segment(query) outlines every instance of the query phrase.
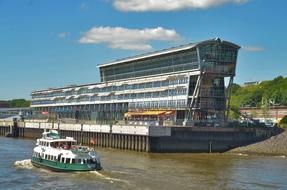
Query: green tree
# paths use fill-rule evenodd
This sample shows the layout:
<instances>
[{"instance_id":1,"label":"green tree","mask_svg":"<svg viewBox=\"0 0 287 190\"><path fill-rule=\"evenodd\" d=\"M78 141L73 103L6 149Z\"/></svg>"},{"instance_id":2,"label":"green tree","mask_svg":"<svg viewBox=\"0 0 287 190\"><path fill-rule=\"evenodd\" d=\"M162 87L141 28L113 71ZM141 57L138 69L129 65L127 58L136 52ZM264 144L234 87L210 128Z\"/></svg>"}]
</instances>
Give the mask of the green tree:
<instances>
[{"instance_id":1,"label":"green tree","mask_svg":"<svg viewBox=\"0 0 287 190\"><path fill-rule=\"evenodd\" d=\"M9 103L9 107L13 108L18 107L29 107L31 103L31 102L24 99L15 99L8 101Z\"/></svg>"}]
</instances>

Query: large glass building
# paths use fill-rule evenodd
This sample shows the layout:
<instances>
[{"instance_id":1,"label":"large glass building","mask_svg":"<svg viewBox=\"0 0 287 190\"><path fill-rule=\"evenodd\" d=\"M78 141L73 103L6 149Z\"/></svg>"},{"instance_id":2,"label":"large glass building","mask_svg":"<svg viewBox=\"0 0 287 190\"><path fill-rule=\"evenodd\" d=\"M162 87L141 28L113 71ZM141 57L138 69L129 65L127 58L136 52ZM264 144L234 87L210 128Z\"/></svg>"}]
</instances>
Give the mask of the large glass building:
<instances>
[{"instance_id":1,"label":"large glass building","mask_svg":"<svg viewBox=\"0 0 287 190\"><path fill-rule=\"evenodd\" d=\"M225 91L225 78L229 77L229 84L231 84L235 75L235 71L238 51L240 47L233 43L221 40L217 38L213 39L140 55L117 60L113 62L99 65L101 82L97 83L42 90L32 92L32 106L35 111L53 113L59 118L68 118L78 120L91 120L98 123L104 123L119 122L133 124L163 125L167 124L174 125L181 125L199 121L213 120L220 121L224 121L226 117L226 112L228 109L230 93Z\"/></svg>"}]
</instances>

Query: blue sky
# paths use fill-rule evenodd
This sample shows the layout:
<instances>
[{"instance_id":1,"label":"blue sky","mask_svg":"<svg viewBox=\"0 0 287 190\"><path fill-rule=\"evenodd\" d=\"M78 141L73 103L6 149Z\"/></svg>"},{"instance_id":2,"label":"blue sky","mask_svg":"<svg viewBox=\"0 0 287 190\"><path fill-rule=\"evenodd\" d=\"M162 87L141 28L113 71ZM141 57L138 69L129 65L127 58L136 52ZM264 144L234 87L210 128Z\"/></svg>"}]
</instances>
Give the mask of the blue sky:
<instances>
[{"instance_id":1,"label":"blue sky","mask_svg":"<svg viewBox=\"0 0 287 190\"><path fill-rule=\"evenodd\" d=\"M235 82L240 83L248 81L271 79L279 75L287 76L287 50L286 46L287 42L287 1L283 0L270 1L261 0L159 0L153 5L150 0L143 1L139 0L51 0L47 1L37 0L0 0L0 99L25 98L30 99L30 93L34 90L52 87L59 87L72 84L81 84L99 82L99 75L97 64L109 62L116 59L182 44L219 37L225 40L231 41L243 47L239 53L237 71Z\"/></svg>"}]
</instances>

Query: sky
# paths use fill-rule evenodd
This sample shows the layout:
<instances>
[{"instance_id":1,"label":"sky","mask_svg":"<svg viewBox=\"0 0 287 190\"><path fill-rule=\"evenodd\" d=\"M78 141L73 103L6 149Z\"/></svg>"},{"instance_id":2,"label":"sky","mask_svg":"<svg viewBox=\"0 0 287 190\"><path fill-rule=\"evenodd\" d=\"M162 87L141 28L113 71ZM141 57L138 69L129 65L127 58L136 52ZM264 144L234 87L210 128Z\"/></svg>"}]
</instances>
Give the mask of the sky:
<instances>
[{"instance_id":1,"label":"sky","mask_svg":"<svg viewBox=\"0 0 287 190\"><path fill-rule=\"evenodd\" d=\"M61 87L73 84L95 83L100 81L99 76L98 64L106 63L117 59L184 44L219 37L224 40L230 41L241 46L238 57L235 82L241 84L247 81L269 80L280 75L287 77L287 36L287 0L270 1L266 0L141 0L47 0L0 0L0 98L5 100L17 98L31 99L30 95L32 91L54 87Z\"/></svg>"}]
</instances>

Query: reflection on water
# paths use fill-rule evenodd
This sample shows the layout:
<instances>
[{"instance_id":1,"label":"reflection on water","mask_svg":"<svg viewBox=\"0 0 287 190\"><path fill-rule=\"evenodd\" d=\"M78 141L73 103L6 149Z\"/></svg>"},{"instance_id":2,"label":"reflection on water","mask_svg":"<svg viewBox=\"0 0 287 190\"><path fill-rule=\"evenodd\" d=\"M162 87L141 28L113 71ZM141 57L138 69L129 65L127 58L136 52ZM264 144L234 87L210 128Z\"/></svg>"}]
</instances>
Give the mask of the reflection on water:
<instances>
[{"instance_id":1,"label":"reflection on water","mask_svg":"<svg viewBox=\"0 0 287 190\"><path fill-rule=\"evenodd\" d=\"M61 173L33 167L29 159L35 142L30 140L23 140L11 139L0 137L0 188L5 189L9 188L14 189L111 189L214 189L287 189L287 158L283 157L274 157L252 156L244 154L155 154L141 153L111 149L98 149L101 156L102 163L104 170L100 171L68 173Z\"/></svg>"}]
</instances>

